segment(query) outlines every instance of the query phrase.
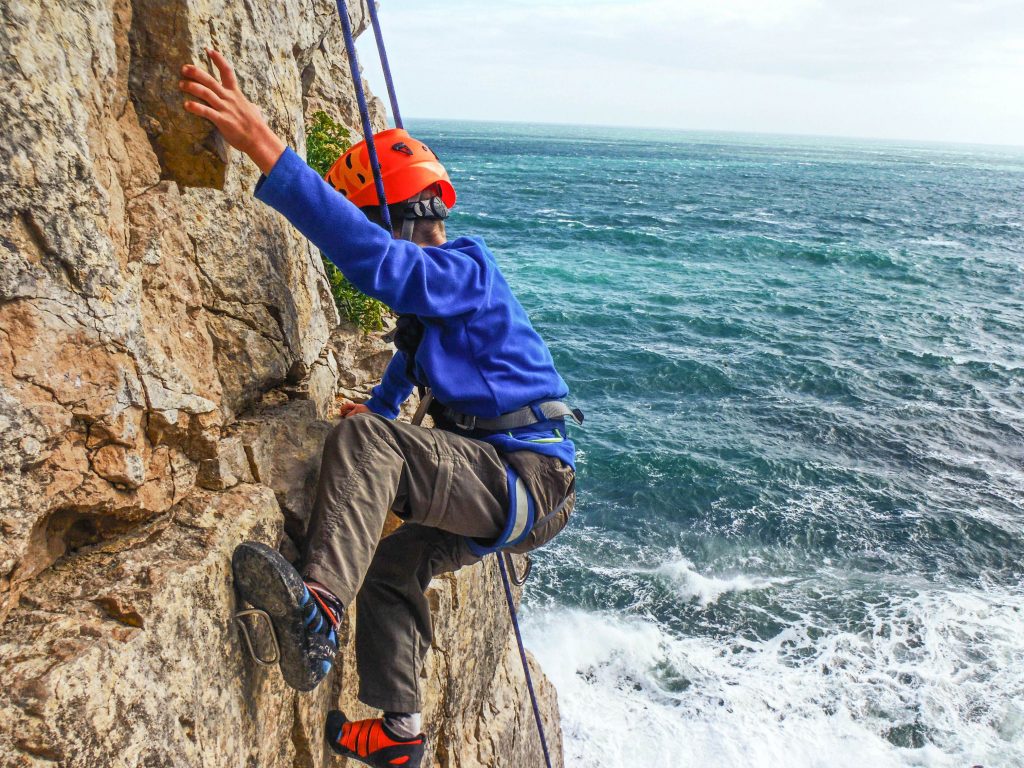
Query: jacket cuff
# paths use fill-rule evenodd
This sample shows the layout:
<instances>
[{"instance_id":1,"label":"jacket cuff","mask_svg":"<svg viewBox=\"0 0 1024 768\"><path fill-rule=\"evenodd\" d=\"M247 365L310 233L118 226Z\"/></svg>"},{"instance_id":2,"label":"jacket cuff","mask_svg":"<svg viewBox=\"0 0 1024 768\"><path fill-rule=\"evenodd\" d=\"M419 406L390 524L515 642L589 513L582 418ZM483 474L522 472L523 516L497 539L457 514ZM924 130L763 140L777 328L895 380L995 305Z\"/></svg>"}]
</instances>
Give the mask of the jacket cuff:
<instances>
[{"instance_id":1,"label":"jacket cuff","mask_svg":"<svg viewBox=\"0 0 1024 768\"><path fill-rule=\"evenodd\" d=\"M398 415L398 410L381 399L375 396L364 402L364 405L369 408L371 412L392 420L396 419Z\"/></svg>"},{"instance_id":2,"label":"jacket cuff","mask_svg":"<svg viewBox=\"0 0 1024 768\"><path fill-rule=\"evenodd\" d=\"M289 188L296 173L298 163L298 170L307 167L305 163L290 147L286 147L284 151L275 163L269 174L260 176L254 188L254 196L258 199L274 208L278 208L276 202Z\"/></svg>"}]
</instances>

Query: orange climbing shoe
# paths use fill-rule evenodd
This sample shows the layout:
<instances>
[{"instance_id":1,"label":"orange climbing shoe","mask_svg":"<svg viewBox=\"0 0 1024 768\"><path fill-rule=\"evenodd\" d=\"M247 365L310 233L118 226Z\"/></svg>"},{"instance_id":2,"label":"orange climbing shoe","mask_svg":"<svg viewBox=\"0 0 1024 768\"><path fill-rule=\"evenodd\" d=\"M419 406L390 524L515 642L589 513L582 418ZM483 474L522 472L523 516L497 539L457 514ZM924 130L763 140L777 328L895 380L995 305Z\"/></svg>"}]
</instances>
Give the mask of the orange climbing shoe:
<instances>
[{"instance_id":1,"label":"orange climbing shoe","mask_svg":"<svg viewBox=\"0 0 1024 768\"><path fill-rule=\"evenodd\" d=\"M421 734L409 740L401 740L394 737L380 718L350 722L341 711L333 710L328 715L325 728L325 735L329 745L336 754L379 768L390 768L397 766L404 768L419 768L424 754L425 735Z\"/></svg>"}]
</instances>

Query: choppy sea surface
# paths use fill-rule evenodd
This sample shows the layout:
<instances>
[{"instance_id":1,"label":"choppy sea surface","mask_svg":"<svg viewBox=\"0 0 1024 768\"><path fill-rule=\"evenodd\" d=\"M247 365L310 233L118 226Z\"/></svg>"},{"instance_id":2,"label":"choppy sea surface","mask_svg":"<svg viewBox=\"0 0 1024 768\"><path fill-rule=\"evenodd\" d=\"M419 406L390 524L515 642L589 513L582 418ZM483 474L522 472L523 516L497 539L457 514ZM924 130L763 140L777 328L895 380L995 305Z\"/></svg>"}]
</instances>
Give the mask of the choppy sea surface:
<instances>
[{"instance_id":1,"label":"choppy sea surface","mask_svg":"<svg viewBox=\"0 0 1024 768\"><path fill-rule=\"evenodd\" d=\"M448 165L461 197L449 232L482 234L544 337L588 422L577 431L581 496L569 528L538 556L523 608L527 642L559 690L568 765L612 767L660 764L739 767L1024 766L1024 150L798 138L541 126L412 121Z\"/></svg>"}]
</instances>

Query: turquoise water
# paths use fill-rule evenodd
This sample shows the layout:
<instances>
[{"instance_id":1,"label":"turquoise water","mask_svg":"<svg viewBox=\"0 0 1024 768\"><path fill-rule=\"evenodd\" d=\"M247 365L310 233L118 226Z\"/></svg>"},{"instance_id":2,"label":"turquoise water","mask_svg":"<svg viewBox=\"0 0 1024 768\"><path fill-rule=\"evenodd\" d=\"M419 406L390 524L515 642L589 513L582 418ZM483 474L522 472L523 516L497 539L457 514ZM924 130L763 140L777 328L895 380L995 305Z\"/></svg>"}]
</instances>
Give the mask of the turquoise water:
<instances>
[{"instance_id":1,"label":"turquoise water","mask_svg":"<svg viewBox=\"0 0 1024 768\"><path fill-rule=\"evenodd\" d=\"M461 196L450 232L483 234L543 335L588 422L577 432L581 494L571 527L538 557L525 608L528 642L560 690L568 765L622 766L669 758L701 766L1024 766L1024 150L562 127L419 122L412 125L446 161Z\"/></svg>"}]
</instances>

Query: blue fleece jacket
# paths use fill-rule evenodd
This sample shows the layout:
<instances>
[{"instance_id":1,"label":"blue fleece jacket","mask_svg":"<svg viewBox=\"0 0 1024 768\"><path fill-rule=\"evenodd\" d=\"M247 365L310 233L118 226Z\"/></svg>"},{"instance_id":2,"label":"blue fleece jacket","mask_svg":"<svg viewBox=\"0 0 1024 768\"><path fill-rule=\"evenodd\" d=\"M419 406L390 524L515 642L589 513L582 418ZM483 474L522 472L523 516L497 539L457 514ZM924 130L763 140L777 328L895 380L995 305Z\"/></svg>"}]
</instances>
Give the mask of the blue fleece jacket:
<instances>
[{"instance_id":1,"label":"blue fleece jacket","mask_svg":"<svg viewBox=\"0 0 1024 768\"><path fill-rule=\"evenodd\" d=\"M544 400L564 398L569 390L555 368L550 352L516 299L486 245L480 238L462 237L436 247L421 247L407 241L392 238L317 174L292 149L287 149L267 176L256 185L256 197L281 213L334 263L351 282L365 294L380 300L400 314L415 314L426 327L415 360L417 375L429 383L437 400L459 412L489 419ZM575 447L566 436L564 423L558 419L497 435L480 436L505 451L530 450L557 457L574 467ZM397 352L367 404L373 412L393 419L412 390L403 353Z\"/></svg>"}]
</instances>

